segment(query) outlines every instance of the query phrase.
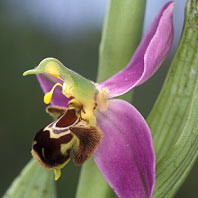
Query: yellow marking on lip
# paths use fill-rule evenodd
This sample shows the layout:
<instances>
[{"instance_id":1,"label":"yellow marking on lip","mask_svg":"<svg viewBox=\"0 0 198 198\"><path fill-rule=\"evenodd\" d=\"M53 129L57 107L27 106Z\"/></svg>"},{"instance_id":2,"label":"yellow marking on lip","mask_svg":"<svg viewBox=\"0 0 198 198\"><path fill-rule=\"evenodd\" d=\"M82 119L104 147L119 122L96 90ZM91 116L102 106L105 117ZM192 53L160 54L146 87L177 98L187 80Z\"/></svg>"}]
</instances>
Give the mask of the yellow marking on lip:
<instances>
[{"instance_id":1,"label":"yellow marking on lip","mask_svg":"<svg viewBox=\"0 0 198 198\"><path fill-rule=\"evenodd\" d=\"M70 150L74 144L79 140L77 138L74 134L72 138L73 139L69 140L71 141L64 144L61 144L60 146L60 150L63 155L66 155L68 150Z\"/></svg>"},{"instance_id":2,"label":"yellow marking on lip","mask_svg":"<svg viewBox=\"0 0 198 198\"><path fill-rule=\"evenodd\" d=\"M45 127L44 131L49 131L50 137L50 138L57 139L63 136L71 133L72 132L68 129L67 131L59 133L55 133L53 132L54 128L51 128L47 126L48 127Z\"/></svg>"}]
</instances>

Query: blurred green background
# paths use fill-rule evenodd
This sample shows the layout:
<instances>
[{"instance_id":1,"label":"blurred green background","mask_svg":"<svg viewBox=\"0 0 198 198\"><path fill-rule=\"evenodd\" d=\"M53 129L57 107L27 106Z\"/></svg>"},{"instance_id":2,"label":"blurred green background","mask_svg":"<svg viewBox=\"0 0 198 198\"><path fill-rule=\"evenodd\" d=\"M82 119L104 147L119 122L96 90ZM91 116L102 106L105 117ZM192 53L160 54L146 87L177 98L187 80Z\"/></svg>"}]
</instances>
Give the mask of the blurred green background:
<instances>
[{"instance_id":1,"label":"blurred green background","mask_svg":"<svg viewBox=\"0 0 198 198\"><path fill-rule=\"evenodd\" d=\"M1 72L1 95L0 99L1 103L0 136L0 154L1 158L0 171L0 195L1 197L13 180L20 172L25 165L31 158L31 149L32 139L35 133L52 119L45 113L45 106L42 101L43 99L43 94L34 76L24 78L22 74L25 70L29 69L37 65L43 58L50 57L54 57L58 59L73 70L92 80L96 80L96 76L98 57L98 50L101 34L101 22L107 0L102 1L103 4L98 11L96 6L91 10L87 3L85 7L93 13L99 11L99 19L96 13L95 20L93 19L85 24L86 17L80 19L80 15L86 15L86 13L75 9L79 1L75 0L75 4L71 4L71 0L63 4L67 7L67 15L60 15L59 10L62 6L61 1L58 5L57 12L60 16L57 20L55 9L51 9L49 2L45 1L35 1L35 3L30 5L24 0L17 1L5 0L0 0L0 50ZM133 103L146 118L159 92L169 65L173 55L172 53L154 77L145 84L136 89L135 92ZM58 198L74 198L76 189L78 176L80 168L75 166L71 162L67 167L63 169L63 174L61 178L57 183L58 194ZM198 169L196 165L176 197L181 198L189 197L194 198L198 197L197 183ZM73 19L72 12L76 12L78 20ZM64 24L63 22L66 16L68 19ZM36 9L39 8L41 12Z\"/></svg>"}]
</instances>

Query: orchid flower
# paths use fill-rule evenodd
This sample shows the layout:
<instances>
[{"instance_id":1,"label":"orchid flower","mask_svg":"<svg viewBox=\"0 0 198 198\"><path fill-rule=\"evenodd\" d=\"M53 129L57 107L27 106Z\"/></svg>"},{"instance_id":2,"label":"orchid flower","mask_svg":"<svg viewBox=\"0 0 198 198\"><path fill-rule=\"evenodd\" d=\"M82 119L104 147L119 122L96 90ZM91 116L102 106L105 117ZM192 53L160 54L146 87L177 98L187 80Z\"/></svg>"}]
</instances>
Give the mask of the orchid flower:
<instances>
[{"instance_id":1,"label":"orchid flower","mask_svg":"<svg viewBox=\"0 0 198 198\"><path fill-rule=\"evenodd\" d=\"M149 128L142 115L138 112L134 106L123 100L113 98L121 95L125 93L148 80L157 70L169 51L171 47L173 39L173 27L172 18L174 3L169 1L161 10L153 22L127 66L117 74L103 82L99 83L92 82L67 68L59 61L53 58L46 58L35 68L24 73L24 76L35 73L45 94L44 99L44 103L53 105L47 107L46 111L55 118L55 121L46 126L37 133L33 141L32 153L39 163L45 167L54 169L56 181L60 177L62 168L67 164L70 159L70 153L73 146L73 155L74 163L79 165L84 162L93 154L97 165L104 177L120 198L139 197L137 198L152 197L155 180L155 157L151 133Z\"/></svg>"}]
</instances>

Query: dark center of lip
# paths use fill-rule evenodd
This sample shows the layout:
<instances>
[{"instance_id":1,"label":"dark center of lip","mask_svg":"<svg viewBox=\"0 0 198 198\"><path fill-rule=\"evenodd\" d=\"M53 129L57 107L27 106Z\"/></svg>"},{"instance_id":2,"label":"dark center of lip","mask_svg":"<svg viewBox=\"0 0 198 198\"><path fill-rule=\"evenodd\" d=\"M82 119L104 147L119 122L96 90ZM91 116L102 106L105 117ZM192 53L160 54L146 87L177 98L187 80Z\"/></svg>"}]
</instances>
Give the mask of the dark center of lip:
<instances>
[{"instance_id":1,"label":"dark center of lip","mask_svg":"<svg viewBox=\"0 0 198 198\"><path fill-rule=\"evenodd\" d=\"M67 127L72 125L77 120L76 111L75 109L68 109L66 112L59 120L56 124L56 127Z\"/></svg>"},{"instance_id":2,"label":"dark center of lip","mask_svg":"<svg viewBox=\"0 0 198 198\"><path fill-rule=\"evenodd\" d=\"M61 151L61 144L68 144L73 139L73 135L69 134L67 134L55 139L56 138L50 138L50 132L47 130L45 131L44 132L42 128L36 135L34 139L33 148L32 146L33 151L32 153L40 162L43 166L50 168L55 167L62 164L70 158L70 150L69 148L65 154L64 155Z\"/></svg>"}]
</instances>

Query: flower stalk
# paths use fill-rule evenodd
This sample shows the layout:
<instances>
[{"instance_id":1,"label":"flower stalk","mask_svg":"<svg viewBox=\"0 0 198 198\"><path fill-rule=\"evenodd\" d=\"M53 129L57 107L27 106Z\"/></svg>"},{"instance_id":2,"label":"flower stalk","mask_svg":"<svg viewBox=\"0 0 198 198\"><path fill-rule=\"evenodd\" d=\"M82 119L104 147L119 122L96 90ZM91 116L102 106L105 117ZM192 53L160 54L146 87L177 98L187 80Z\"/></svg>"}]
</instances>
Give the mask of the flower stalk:
<instances>
[{"instance_id":1,"label":"flower stalk","mask_svg":"<svg viewBox=\"0 0 198 198\"><path fill-rule=\"evenodd\" d=\"M110 0L108 5L102 34L102 38L100 46L99 55L99 63L97 81L100 82L105 80L119 71L125 67L129 61L133 53L137 47L141 38L143 23L145 8L146 0L128 0L124 1L116 0ZM103 197L106 198L113 197L114 193L106 181L101 174L96 165L94 161L93 156L82 166L77 191L76 197L79 198L85 197L90 198L94 197L99 198ZM119 97L127 101L132 102L132 90L126 94Z\"/></svg>"}]
</instances>

